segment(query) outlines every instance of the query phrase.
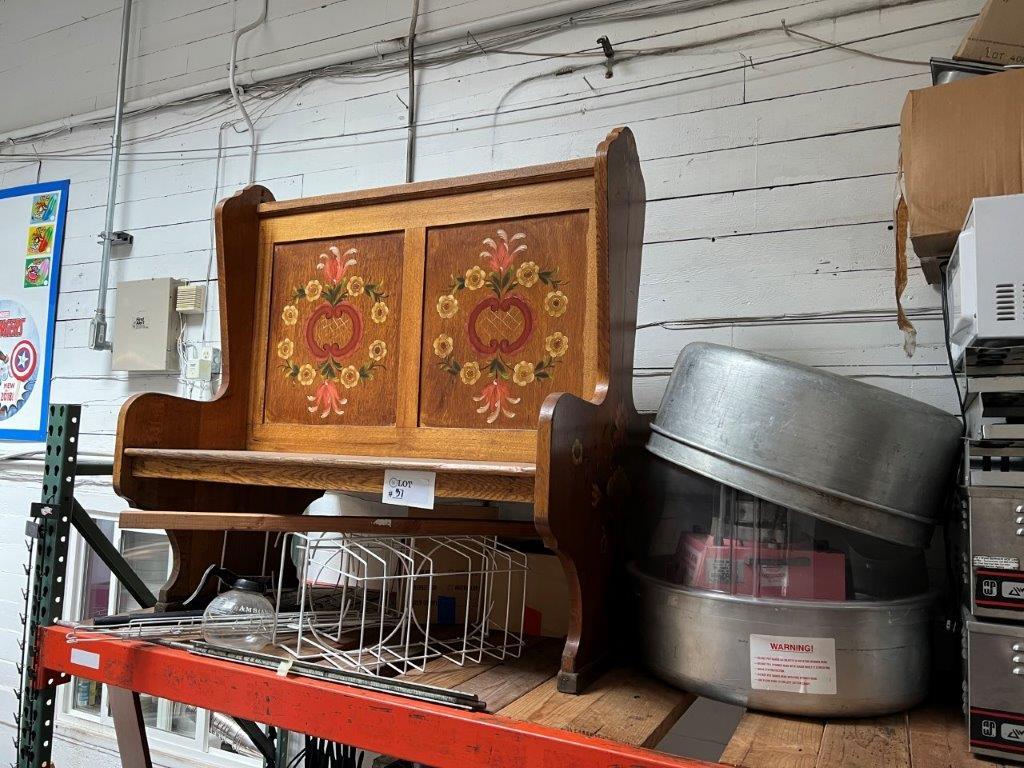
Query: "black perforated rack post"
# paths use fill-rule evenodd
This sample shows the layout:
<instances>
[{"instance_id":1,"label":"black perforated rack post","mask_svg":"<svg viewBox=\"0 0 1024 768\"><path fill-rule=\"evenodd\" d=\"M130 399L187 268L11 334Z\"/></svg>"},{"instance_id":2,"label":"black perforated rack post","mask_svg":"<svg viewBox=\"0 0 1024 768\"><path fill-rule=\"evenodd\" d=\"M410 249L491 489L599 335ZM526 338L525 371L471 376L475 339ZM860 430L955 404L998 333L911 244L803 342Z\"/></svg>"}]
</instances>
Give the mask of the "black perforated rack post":
<instances>
[{"instance_id":1,"label":"black perforated rack post","mask_svg":"<svg viewBox=\"0 0 1024 768\"><path fill-rule=\"evenodd\" d=\"M25 613L21 616L24 627L20 665L21 685L16 693L19 699L17 750L17 768L43 768L50 765L56 684L64 680L47 680L44 687L34 688L37 633L40 628L52 625L61 615L63 609L68 547L74 496L81 406L53 404L49 411L41 501L32 505L31 516L26 525L30 561L26 568Z\"/></svg>"},{"instance_id":2,"label":"black perforated rack post","mask_svg":"<svg viewBox=\"0 0 1024 768\"><path fill-rule=\"evenodd\" d=\"M81 405L53 404L49 410L41 501L32 505L26 527L29 561L25 568L27 586L23 591L25 609L22 615L23 633L19 665L20 684L15 693L19 701L19 710L15 715L17 727L15 768L47 768L51 763L56 686L69 680L65 672L59 678L37 681L36 646L39 630L53 624L62 617L70 534L72 526L110 570L121 586L143 607L153 607L157 601L156 597L74 497L76 475L111 475L111 463L78 464L78 443ZM263 755L267 766L276 765L275 744L254 722L233 718Z\"/></svg>"}]
</instances>

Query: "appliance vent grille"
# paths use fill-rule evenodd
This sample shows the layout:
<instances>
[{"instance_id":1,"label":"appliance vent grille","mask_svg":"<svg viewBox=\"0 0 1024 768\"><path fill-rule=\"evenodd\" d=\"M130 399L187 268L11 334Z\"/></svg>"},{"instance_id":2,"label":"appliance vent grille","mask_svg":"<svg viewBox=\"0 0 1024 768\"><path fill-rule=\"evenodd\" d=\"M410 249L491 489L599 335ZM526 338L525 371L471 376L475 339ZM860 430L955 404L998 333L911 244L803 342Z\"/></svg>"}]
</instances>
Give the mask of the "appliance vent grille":
<instances>
[{"instance_id":1,"label":"appliance vent grille","mask_svg":"<svg viewBox=\"0 0 1024 768\"><path fill-rule=\"evenodd\" d=\"M1017 318L1017 309L1015 285L1011 283L1004 283L995 285L995 300L996 310L995 315L997 321L1015 321Z\"/></svg>"}]
</instances>

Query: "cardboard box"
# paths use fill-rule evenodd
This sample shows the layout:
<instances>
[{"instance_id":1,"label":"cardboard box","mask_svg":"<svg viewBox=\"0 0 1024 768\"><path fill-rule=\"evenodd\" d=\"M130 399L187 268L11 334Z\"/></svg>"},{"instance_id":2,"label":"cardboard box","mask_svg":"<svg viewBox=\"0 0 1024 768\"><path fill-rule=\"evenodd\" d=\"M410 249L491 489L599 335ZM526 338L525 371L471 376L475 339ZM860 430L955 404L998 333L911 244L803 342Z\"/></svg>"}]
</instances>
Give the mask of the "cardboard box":
<instances>
[{"instance_id":1,"label":"cardboard box","mask_svg":"<svg viewBox=\"0 0 1024 768\"><path fill-rule=\"evenodd\" d=\"M958 59L1002 65L1024 64L1024 3L1020 0L989 0L954 56Z\"/></svg>"},{"instance_id":2,"label":"cardboard box","mask_svg":"<svg viewBox=\"0 0 1024 768\"><path fill-rule=\"evenodd\" d=\"M909 92L901 117L901 158L906 202L908 207L910 236L915 252L925 266L949 258L973 198L1024 193L1024 71L1012 71L973 78Z\"/></svg>"},{"instance_id":3,"label":"cardboard box","mask_svg":"<svg viewBox=\"0 0 1024 768\"><path fill-rule=\"evenodd\" d=\"M563 638L568 633L569 608L569 590L562 565L556 555L550 554L531 553L527 555L527 575L525 597L524 624L524 633L529 636ZM495 596L494 616L504 616L505 606L504 596Z\"/></svg>"}]
</instances>

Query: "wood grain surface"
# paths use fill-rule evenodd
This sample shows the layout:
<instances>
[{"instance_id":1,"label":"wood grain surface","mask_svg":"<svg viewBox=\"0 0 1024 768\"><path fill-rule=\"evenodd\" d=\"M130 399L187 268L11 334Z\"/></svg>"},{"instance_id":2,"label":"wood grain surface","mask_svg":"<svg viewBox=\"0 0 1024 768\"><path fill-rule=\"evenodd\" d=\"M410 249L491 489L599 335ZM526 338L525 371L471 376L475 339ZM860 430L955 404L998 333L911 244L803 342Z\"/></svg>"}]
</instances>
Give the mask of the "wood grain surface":
<instances>
[{"instance_id":1,"label":"wood grain surface","mask_svg":"<svg viewBox=\"0 0 1024 768\"><path fill-rule=\"evenodd\" d=\"M585 308L591 300L586 291L588 266L587 211L430 228L427 232L419 424L432 427L535 428L543 399L554 390L584 395L584 348L597 342L596 328L584 329Z\"/></svg>"},{"instance_id":2,"label":"wood grain surface","mask_svg":"<svg viewBox=\"0 0 1024 768\"><path fill-rule=\"evenodd\" d=\"M273 254L262 422L307 425L304 437L314 446L323 442L316 429L322 424L342 424L387 426L395 423L398 394L398 364L401 343L400 324L402 313L403 233L388 233L277 244Z\"/></svg>"},{"instance_id":3,"label":"wood grain surface","mask_svg":"<svg viewBox=\"0 0 1024 768\"><path fill-rule=\"evenodd\" d=\"M696 697L656 681L640 670L622 667L613 669L598 677L584 693L574 695L558 691L557 678L551 678L503 708L497 714L507 717L644 747L654 747L692 703Z\"/></svg>"},{"instance_id":4,"label":"wood grain surface","mask_svg":"<svg viewBox=\"0 0 1024 768\"><path fill-rule=\"evenodd\" d=\"M129 509L122 512L119 518L123 527L145 529L170 529L200 531L323 532L366 533L401 536L410 535L468 535L505 536L515 538L533 538L538 536L531 521L482 520L471 518L418 517L414 518L392 517L341 517L273 514L164 511L149 511Z\"/></svg>"},{"instance_id":5,"label":"wood grain surface","mask_svg":"<svg viewBox=\"0 0 1024 768\"><path fill-rule=\"evenodd\" d=\"M544 401L538 427L538 460L535 519L547 547L559 554L573 595L568 636L558 679L562 691L581 692L600 672L614 644L613 607L628 599L612 576L614 568L621 568L630 514L636 507L631 488L633 460L646 428L638 418L633 402L631 382L646 195L635 142L629 128L614 129L598 149L594 180L596 245L598 270L589 300L597 309L597 351L594 370L599 382L590 398L555 392Z\"/></svg>"},{"instance_id":6,"label":"wood grain surface","mask_svg":"<svg viewBox=\"0 0 1024 768\"><path fill-rule=\"evenodd\" d=\"M743 768L872 768L876 766L915 768L999 768L1003 763L978 759L970 754L963 716L953 709L925 706L903 713L878 718L826 720L751 712L745 714L720 759L721 764Z\"/></svg>"}]
</instances>

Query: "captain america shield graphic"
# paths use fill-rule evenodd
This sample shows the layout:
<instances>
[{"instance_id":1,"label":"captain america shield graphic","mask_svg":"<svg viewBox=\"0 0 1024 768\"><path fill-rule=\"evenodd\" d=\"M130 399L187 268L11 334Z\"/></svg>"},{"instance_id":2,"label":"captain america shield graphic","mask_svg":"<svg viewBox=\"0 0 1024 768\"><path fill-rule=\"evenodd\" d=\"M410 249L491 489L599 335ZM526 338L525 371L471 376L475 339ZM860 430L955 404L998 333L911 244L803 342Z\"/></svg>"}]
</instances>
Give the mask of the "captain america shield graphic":
<instances>
[{"instance_id":1,"label":"captain america shield graphic","mask_svg":"<svg viewBox=\"0 0 1024 768\"><path fill-rule=\"evenodd\" d=\"M40 368L40 339L36 325L26 307L15 301L0 299L0 421L11 418L22 409L34 391Z\"/></svg>"},{"instance_id":2,"label":"captain america shield graphic","mask_svg":"<svg viewBox=\"0 0 1024 768\"><path fill-rule=\"evenodd\" d=\"M23 339L14 346L11 355L10 367L12 375L18 380L24 382L30 378L35 370L37 362L37 353L33 344L29 341Z\"/></svg>"}]
</instances>

